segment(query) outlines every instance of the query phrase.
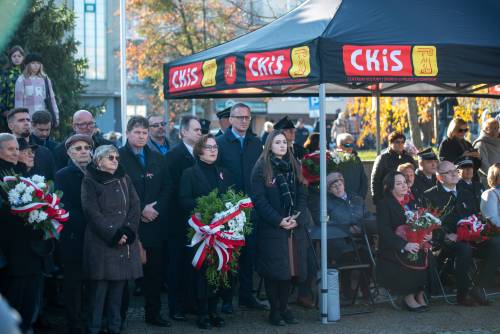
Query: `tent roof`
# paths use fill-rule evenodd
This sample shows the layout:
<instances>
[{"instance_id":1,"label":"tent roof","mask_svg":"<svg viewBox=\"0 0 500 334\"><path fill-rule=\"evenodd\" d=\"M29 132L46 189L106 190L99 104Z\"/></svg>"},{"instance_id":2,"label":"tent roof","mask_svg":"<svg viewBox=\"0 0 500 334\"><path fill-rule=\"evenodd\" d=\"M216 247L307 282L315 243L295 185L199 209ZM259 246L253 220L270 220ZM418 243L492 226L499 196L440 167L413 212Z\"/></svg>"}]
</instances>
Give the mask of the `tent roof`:
<instances>
[{"instance_id":1,"label":"tent roof","mask_svg":"<svg viewBox=\"0 0 500 334\"><path fill-rule=\"evenodd\" d=\"M383 82L381 95L432 95L489 96L487 87L500 83L500 25L498 19L500 12L500 2L493 0L482 0L478 2L467 0L421 0L417 1L371 0L309 0L285 15L261 28L228 42L196 54L176 60L164 65L165 98L251 96L301 96L316 95L318 83L327 83L327 95L370 95L369 85L375 82ZM278 75L273 75L282 69L277 65L280 55L286 59L279 65L285 69Z\"/></svg>"}]
</instances>

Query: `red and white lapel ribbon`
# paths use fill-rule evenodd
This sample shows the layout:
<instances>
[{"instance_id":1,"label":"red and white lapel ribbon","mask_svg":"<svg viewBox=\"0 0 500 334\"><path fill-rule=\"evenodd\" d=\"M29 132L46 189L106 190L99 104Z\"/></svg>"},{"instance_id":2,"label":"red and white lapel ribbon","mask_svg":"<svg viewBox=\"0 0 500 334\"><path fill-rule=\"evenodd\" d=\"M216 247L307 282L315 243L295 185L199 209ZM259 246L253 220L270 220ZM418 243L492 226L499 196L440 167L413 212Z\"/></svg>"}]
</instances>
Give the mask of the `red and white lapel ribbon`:
<instances>
[{"instance_id":1,"label":"red and white lapel ribbon","mask_svg":"<svg viewBox=\"0 0 500 334\"><path fill-rule=\"evenodd\" d=\"M484 224L478 219L476 215L472 215L470 216L465 218L458 221L457 225L469 225L471 228L473 232L478 232L483 231L484 227Z\"/></svg>"},{"instance_id":2,"label":"red and white lapel ribbon","mask_svg":"<svg viewBox=\"0 0 500 334\"><path fill-rule=\"evenodd\" d=\"M245 245L245 240L243 234L236 236L232 234L234 233L221 231L226 223L235 218L242 213L242 209L248 208L252 208L253 204L249 198L245 198L229 209L221 213L221 218L212 220L212 224L205 225L194 215L189 219L188 224L194 229L195 233L188 247L193 247L201 242L196 252L192 262L193 266L197 269L201 268L207 256L210 249L214 248L218 257L218 262L217 271L227 269L227 263L232 259L232 252L234 248L240 247Z\"/></svg>"}]
</instances>

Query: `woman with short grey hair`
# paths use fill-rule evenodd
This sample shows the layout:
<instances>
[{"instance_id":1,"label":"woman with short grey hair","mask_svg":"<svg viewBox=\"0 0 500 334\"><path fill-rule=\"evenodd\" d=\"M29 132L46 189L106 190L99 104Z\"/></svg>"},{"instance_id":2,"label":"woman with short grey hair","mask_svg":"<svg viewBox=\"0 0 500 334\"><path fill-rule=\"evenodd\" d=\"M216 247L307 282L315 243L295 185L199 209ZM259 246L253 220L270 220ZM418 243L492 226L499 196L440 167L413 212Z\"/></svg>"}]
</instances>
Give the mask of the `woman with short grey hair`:
<instances>
[{"instance_id":1,"label":"woman with short grey hair","mask_svg":"<svg viewBox=\"0 0 500 334\"><path fill-rule=\"evenodd\" d=\"M137 233L140 217L140 202L131 180L125 173L119 162L119 152L113 145L103 145L96 149L92 161L86 168L86 174L82 183L82 206L87 222L84 241L83 269L84 275L89 281L89 312L87 330L88 334L96 334L100 332L104 306L106 305L108 333L119 333L121 324L120 308L123 291L127 280L138 278L142 276L142 270Z\"/></svg>"}]
</instances>

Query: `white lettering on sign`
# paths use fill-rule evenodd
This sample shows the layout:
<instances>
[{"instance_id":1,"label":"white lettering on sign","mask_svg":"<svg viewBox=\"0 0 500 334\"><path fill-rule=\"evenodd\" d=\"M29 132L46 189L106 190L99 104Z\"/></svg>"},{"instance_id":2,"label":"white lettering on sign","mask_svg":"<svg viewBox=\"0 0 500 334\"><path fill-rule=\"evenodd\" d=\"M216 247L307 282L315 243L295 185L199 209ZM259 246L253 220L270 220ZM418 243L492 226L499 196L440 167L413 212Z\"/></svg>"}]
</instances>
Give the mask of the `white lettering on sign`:
<instances>
[{"instance_id":1,"label":"white lettering on sign","mask_svg":"<svg viewBox=\"0 0 500 334\"><path fill-rule=\"evenodd\" d=\"M390 66L390 71L394 72L398 72L403 70L403 64L399 58L401 54L401 50L393 50L389 52L387 49L382 49L381 56L379 56L381 50L377 49L374 50L370 49L362 50L364 49L357 49L351 53L350 60L351 64L356 70L361 71L365 71L365 66L367 71L380 71L380 64L382 61L382 70L385 72L389 71L389 64ZM363 50L365 52L363 58ZM361 57L361 59L357 58Z\"/></svg>"},{"instance_id":2,"label":"white lettering on sign","mask_svg":"<svg viewBox=\"0 0 500 334\"><path fill-rule=\"evenodd\" d=\"M285 59L283 55L276 56L278 57L273 56L269 57L251 57L249 61L249 69L254 77L262 76L275 75L279 75L282 73L283 65L282 63Z\"/></svg>"},{"instance_id":3,"label":"white lettering on sign","mask_svg":"<svg viewBox=\"0 0 500 334\"><path fill-rule=\"evenodd\" d=\"M186 68L179 70L174 71L172 78L172 84L176 89L178 88L182 88L195 85L198 83L199 78L197 72L197 68L195 67L193 68Z\"/></svg>"}]
</instances>

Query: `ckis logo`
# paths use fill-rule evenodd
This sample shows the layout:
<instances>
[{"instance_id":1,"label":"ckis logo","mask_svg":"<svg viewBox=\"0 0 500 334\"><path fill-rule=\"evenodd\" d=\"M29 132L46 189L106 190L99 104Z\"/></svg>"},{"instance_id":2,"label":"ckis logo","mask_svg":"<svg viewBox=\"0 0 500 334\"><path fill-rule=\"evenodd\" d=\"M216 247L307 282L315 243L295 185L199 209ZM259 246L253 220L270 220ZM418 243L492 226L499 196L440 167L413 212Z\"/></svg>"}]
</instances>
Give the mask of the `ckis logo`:
<instances>
[{"instance_id":1,"label":"ckis logo","mask_svg":"<svg viewBox=\"0 0 500 334\"><path fill-rule=\"evenodd\" d=\"M343 45L343 55L344 69L347 76L400 76L404 77L417 76L436 76L438 72L436 50L434 46L383 45L361 46L347 45Z\"/></svg>"},{"instance_id":2,"label":"ckis logo","mask_svg":"<svg viewBox=\"0 0 500 334\"><path fill-rule=\"evenodd\" d=\"M202 62L191 63L191 64L174 67L169 69L169 92L172 93L204 87L208 87L215 86L216 82L216 78L217 64L215 59L212 59Z\"/></svg>"}]
</instances>

